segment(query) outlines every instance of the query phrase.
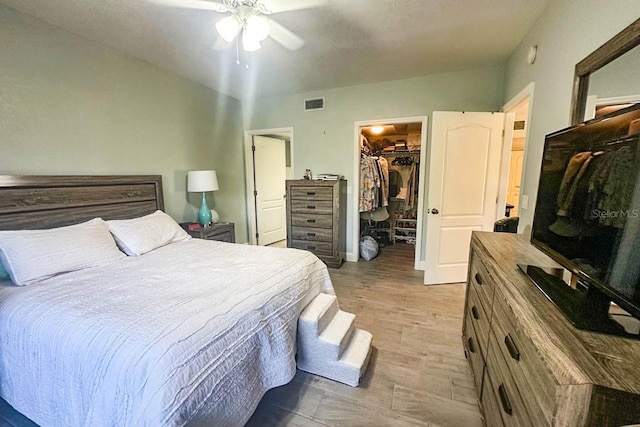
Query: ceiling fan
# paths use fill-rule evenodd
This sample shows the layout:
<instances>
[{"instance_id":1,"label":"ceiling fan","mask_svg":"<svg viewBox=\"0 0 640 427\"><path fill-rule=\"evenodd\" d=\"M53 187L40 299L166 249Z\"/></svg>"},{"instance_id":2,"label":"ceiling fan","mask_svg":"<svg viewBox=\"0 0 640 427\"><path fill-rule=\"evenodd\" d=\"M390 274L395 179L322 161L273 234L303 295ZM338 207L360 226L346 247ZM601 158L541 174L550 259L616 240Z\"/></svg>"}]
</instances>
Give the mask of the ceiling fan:
<instances>
[{"instance_id":1,"label":"ceiling fan","mask_svg":"<svg viewBox=\"0 0 640 427\"><path fill-rule=\"evenodd\" d=\"M175 7L211 11L221 13L229 13L229 15L219 20L215 26L217 31L221 38L228 42L241 39L243 49L248 52L255 51L261 48L261 42L269 36L289 50L299 50L304 44L304 40L296 34L269 18L268 15L278 13L315 7L325 4L328 0L222 0L218 1L198 0L151 0L152 3Z\"/></svg>"}]
</instances>

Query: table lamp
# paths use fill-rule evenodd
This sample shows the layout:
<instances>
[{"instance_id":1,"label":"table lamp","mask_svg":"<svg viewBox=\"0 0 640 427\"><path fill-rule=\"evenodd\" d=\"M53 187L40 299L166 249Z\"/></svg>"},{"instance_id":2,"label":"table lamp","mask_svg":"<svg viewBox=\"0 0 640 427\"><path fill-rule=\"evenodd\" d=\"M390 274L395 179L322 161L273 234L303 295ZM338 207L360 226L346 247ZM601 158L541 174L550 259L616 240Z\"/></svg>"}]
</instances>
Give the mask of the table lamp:
<instances>
[{"instance_id":1,"label":"table lamp","mask_svg":"<svg viewBox=\"0 0 640 427\"><path fill-rule=\"evenodd\" d=\"M206 197L206 192L215 191L219 189L216 172L212 170L205 170L201 171L188 171L188 192L202 192L202 204L198 214L198 220L201 225L206 226L212 223L217 223L219 220L219 214L214 210L210 210L207 204Z\"/></svg>"}]
</instances>

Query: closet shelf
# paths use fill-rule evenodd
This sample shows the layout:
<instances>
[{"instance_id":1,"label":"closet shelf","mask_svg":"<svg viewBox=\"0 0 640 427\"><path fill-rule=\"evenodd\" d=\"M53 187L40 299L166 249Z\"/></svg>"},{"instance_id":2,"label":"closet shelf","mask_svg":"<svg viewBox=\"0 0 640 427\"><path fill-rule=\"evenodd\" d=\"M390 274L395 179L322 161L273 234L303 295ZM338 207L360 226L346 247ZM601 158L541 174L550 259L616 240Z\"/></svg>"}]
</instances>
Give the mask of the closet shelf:
<instances>
[{"instance_id":1,"label":"closet shelf","mask_svg":"<svg viewBox=\"0 0 640 427\"><path fill-rule=\"evenodd\" d=\"M391 236L393 242L398 241L402 241L415 242L417 229L417 219L395 218L392 222L392 226L393 232Z\"/></svg>"},{"instance_id":2,"label":"closet shelf","mask_svg":"<svg viewBox=\"0 0 640 427\"><path fill-rule=\"evenodd\" d=\"M396 150L394 151L383 151L379 154L382 155L389 155L400 154L404 155L409 154L420 154L421 151L419 150Z\"/></svg>"}]
</instances>

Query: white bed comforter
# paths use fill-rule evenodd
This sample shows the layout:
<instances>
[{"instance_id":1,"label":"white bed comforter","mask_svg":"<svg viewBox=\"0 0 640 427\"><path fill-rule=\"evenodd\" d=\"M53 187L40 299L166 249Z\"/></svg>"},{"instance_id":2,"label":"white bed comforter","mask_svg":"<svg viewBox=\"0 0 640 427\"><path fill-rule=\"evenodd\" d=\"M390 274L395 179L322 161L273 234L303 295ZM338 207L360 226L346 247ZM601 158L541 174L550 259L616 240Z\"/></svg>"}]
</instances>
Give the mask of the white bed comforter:
<instances>
[{"instance_id":1,"label":"white bed comforter","mask_svg":"<svg viewBox=\"0 0 640 427\"><path fill-rule=\"evenodd\" d=\"M20 412L43 426L117 426L244 425L267 389L290 382L295 373L295 350L297 319L303 308L321 291L334 293L325 265L310 253L291 249L266 248L193 239L169 245L137 258L130 257L104 266L61 275L27 287L0 286L0 395Z\"/></svg>"}]
</instances>

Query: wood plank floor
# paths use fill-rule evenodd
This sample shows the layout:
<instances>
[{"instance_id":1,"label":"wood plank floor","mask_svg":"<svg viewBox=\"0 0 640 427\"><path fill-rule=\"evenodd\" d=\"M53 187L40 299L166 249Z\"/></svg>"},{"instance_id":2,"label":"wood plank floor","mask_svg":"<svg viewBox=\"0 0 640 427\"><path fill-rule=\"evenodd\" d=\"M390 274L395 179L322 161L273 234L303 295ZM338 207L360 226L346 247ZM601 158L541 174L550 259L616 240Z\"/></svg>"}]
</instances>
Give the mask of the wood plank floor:
<instances>
[{"instance_id":1,"label":"wood plank floor","mask_svg":"<svg viewBox=\"0 0 640 427\"><path fill-rule=\"evenodd\" d=\"M422 272L413 270L413 246L397 244L383 248L380 256L370 262L345 263L341 269L329 269L341 308L356 314L356 325L371 332L374 340L371 363L361 385L355 388L299 371L293 381L266 394L248 425L255 426L478 426L482 424L470 371L462 350L461 331L465 288L463 284L424 287ZM0 426L35 426L0 399Z\"/></svg>"},{"instance_id":2,"label":"wood plank floor","mask_svg":"<svg viewBox=\"0 0 640 427\"><path fill-rule=\"evenodd\" d=\"M356 325L371 332L373 336L373 350L371 362L361 385L354 388L300 371L290 384L271 390L265 396L247 426L481 426L482 422L469 366L464 356L461 340L462 322L465 284L430 286L423 286L423 272L413 270L413 246L397 244L383 248L380 256L370 262L346 263L339 269L329 269L341 309L356 314Z\"/></svg>"}]
</instances>

